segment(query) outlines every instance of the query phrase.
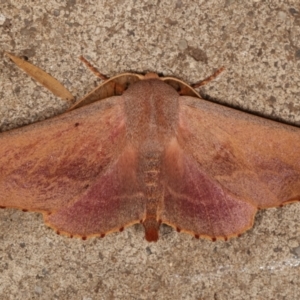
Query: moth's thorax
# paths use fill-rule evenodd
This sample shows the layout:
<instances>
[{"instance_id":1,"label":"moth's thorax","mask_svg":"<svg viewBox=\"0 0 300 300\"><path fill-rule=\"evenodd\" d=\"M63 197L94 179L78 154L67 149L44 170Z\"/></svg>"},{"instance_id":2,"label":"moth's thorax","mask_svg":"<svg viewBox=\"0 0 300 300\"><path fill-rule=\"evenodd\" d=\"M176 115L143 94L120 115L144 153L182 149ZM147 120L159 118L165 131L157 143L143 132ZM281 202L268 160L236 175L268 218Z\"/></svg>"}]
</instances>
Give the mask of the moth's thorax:
<instances>
[{"instance_id":1,"label":"moth's thorax","mask_svg":"<svg viewBox=\"0 0 300 300\"><path fill-rule=\"evenodd\" d=\"M177 128L178 120L178 100L179 94L172 87L158 79L149 79L140 81L130 86L124 93L126 116L127 116L126 123L127 136L133 144L139 147L151 147L157 150L165 148L163 144L173 137Z\"/></svg>"}]
</instances>

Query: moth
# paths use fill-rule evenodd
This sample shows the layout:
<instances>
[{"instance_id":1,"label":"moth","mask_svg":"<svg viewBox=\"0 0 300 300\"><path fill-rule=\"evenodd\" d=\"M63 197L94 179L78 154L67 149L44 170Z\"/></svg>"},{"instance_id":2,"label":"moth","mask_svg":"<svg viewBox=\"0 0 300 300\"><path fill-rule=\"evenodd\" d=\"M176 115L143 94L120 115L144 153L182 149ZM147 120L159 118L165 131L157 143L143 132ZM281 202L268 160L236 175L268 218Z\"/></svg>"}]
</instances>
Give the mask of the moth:
<instances>
[{"instance_id":1,"label":"moth","mask_svg":"<svg viewBox=\"0 0 300 300\"><path fill-rule=\"evenodd\" d=\"M213 240L224 240L239 235L253 226L254 218L258 209L280 206L300 200L300 129L203 100L193 87L178 79L149 73L145 75L126 73L107 79L86 61L87 65L105 81L60 116L0 134L0 207L5 208L15 208L42 213L46 224L60 234L85 239L92 236L102 237L111 232L122 231L126 227L136 223L143 224L146 241L158 241L160 223L168 224L178 231L187 232L197 238L207 238ZM8 53L11 59L20 67L63 99L72 100L73 96L55 79L40 69ZM206 83L214 78L215 74L199 85Z\"/></svg>"}]
</instances>

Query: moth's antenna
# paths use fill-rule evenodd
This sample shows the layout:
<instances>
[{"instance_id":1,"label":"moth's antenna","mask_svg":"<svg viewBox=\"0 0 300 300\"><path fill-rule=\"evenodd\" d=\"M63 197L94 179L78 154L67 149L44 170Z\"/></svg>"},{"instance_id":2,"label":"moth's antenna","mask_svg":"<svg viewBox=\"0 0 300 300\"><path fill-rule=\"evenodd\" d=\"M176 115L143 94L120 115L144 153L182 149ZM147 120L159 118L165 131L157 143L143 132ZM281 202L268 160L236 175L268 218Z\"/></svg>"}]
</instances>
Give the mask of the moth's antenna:
<instances>
[{"instance_id":1,"label":"moth's antenna","mask_svg":"<svg viewBox=\"0 0 300 300\"><path fill-rule=\"evenodd\" d=\"M105 81L105 80L109 79L108 77L98 71L96 67L95 67L86 59L81 55L79 58L94 74L95 75L101 79Z\"/></svg>"},{"instance_id":2,"label":"moth's antenna","mask_svg":"<svg viewBox=\"0 0 300 300\"><path fill-rule=\"evenodd\" d=\"M194 89L202 86L207 84L211 81L213 80L221 73L225 70L225 67L222 67L219 69L211 75L205 79L199 82L192 85L191 85Z\"/></svg>"}]
</instances>

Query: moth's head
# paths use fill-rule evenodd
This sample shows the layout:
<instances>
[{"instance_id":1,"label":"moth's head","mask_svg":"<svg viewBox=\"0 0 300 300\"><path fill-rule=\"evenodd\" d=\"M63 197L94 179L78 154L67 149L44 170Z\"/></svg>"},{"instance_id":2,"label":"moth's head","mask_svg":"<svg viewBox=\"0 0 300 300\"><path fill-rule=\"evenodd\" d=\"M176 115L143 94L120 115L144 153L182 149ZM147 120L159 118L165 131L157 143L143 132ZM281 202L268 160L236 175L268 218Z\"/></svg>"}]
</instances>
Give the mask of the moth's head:
<instances>
[{"instance_id":1,"label":"moth's head","mask_svg":"<svg viewBox=\"0 0 300 300\"><path fill-rule=\"evenodd\" d=\"M148 72L150 73L146 73L142 79L142 80L153 79L159 79L159 75L156 73Z\"/></svg>"}]
</instances>

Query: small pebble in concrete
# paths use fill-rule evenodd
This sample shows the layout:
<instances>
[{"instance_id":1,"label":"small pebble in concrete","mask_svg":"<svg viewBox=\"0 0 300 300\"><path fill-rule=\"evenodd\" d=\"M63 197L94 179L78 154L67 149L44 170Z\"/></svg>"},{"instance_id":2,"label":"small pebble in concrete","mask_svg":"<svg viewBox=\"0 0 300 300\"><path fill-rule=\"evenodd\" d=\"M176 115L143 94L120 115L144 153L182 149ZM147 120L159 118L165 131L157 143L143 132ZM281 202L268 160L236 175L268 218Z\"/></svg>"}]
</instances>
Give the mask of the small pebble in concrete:
<instances>
[{"instance_id":1,"label":"small pebble in concrete","mask_svg":"<svg viewBox=\"0 0 300 300\"><path fill-rule=\"evenodd\" d=\"M180 51L185 51L183 50L187 49L188 45L187 41L185 39L181 39L180 41L179 39L178 46L178 47Z\"/></svg>"},{"instance_id":2,"label":"small pebble in concrete","mask_svg":"<svg viewBox=\"0 0 300 300\"><path fill-rule=\"evenodd\" d=\"M6 19L6 17L4 15L0 14L0 25L3 25Z\"/></svg>"}]
</instances>

